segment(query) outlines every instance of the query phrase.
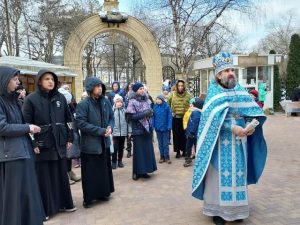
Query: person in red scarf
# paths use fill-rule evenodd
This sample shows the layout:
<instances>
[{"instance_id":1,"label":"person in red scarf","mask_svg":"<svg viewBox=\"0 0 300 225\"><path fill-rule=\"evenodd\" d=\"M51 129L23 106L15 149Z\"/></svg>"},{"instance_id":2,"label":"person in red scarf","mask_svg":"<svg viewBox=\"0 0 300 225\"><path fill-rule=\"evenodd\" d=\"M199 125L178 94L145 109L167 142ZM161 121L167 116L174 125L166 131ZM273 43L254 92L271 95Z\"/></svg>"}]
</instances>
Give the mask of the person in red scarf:
<instances>
[{"instance_id":1,"label":"person in red scarf","mask_svg":"<svg viewBox=\"0 0 300 225\"><path fill-rule=\"evenodd\" d=\"M263 108L264 104L263 106L263 103L258 100L259 92L256 90L254 89L249 92L251 97L252 97L259 106L261 108Z\"/></svg>"}]
</instances>

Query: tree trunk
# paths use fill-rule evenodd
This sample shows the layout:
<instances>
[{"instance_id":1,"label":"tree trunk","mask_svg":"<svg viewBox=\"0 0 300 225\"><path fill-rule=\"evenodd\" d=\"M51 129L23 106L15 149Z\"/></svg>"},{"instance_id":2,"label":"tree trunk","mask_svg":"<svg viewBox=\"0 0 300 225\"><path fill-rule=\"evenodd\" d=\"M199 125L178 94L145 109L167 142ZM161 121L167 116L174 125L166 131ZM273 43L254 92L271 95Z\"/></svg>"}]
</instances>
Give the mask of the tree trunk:
<instances>
[{"instance_id":1,"label":"tree trunk","mask_svg":"<svg viewBox=\"0 0 300 225\"><path fill-rule=\"evenodd\" d=\"M136 82L136 70L135 57L135 53L133 54L132 65L132 81L135 82Z\"/></svg>"},{"instance_id":2,"label":"tree trunk","mask_svg":"<svg viewBox=\"0 0 300 225\"><path fill-rule=\"evenodd\" d=\"M91 56L92 50L90 47L87 52L86 58L87 56L86 60L87 76L91 76L93 72L92 67L92 61Z\"/></svg>"},{"instance_id":3,"label":"tree trunk","mask_svg":"<svg viewBox=\"0 0 300 225\"><path fill-rule=\"evenodd\" d=\"M29 38L28 26L26 26L26 34L27 42L28 54L30 60L32 58L31 51L30 36Z\"/></svg>"},{"instance_id":4,"label":"tree trunk","mask_svg":"<svg viewBox=\"0 0 300 225\"><path fill-rule=\"evenodd\" d=\"M54 46L55 34L54 36L53 32L48 32L47 39L47 44L45 52L45 62L52 63L53 57L53 52Z\"/></svg>"},{"instance_id":5,"label":"tree trunk","mask_svg":"<svg viewBox=\"0 0 300 225\"><path fill-rule=\"evenodd\" d=\"M1 52L3 51L1 51L3 43L5 39L5 34L3 34L0 40L0 58L2 56Z\"/></svg>"},{"instance_id":6,"label":"tree trunk","mask_svg":"<svg viewBox=\"0 0 300 225\"><path fill-rule=\"evenodd\" d=\"M18 23L15 24L15 30L14 28L15 34L14 34L15 36L15 54L16 56L20 56L20 43L19 34Z\"/></svg>"},{"instance_id":7,"label":"tree trunk","mask_svg":"<svg viewBox=\"0 0 300 225\"><path fill-rule=\"evenodd\" d=\"M182 48L182 43L180 31L180 17L178 14L178 10L179 8L177 7L179 3L179 1L168 0L171 7L172 14L172 18L175 34L176 47L175 52L175 65L177 69L177 71L181 71L182 72L181 64Z\"/></svg>"},{"instance_id":8,"label":"tree trunk","mask_svg":"<svg viewBox=\"0 0 300 225\"><path fill-rule=\"evenodd\" d=\"M7 47L8 55L12 56L12 42L11 37L10 26L9 13L8 4L7 0L4 0L4 5L5 11L6 17L5 15L6 21L7 35L7 39L6 37L8 44L7 42Z\"/></svg>"}]
</instances>

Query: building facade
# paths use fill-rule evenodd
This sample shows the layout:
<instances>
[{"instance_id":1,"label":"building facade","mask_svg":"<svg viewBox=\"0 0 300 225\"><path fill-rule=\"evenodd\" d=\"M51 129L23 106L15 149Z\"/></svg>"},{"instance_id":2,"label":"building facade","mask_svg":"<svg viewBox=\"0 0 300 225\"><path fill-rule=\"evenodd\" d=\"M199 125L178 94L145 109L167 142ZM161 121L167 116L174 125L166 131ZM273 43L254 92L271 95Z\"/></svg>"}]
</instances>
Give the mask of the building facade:
<instances>
[{"instance_id":1,"label":"building facade","mask_svg":"<svg viewBox=\"0 0 300 225\"><path fill-rule=\"evenodd\" d=\"M277 54L270 54L262 55L254 53L250 53L249 55L233 55L233 61L235 68L235 73L237 77L240 84L250 91L250 90L254 89L258 90L263 87L264 87L267 92L264 108L273 108L273 95L274 87L273 83L274 71L273 66L276 64L281 62L284 56ZM199 96L206 94L209 86L210 80L214 79L214 69L212 63L212 58L208 58L200 60L194 62L193 73L193 78L197 82L199 82L199 88L197 91L199 94Z\"/></svg>"},{"instance_id":2,"label":"building facade","mask_svg":"<svg viewBox=\"0 0 300 225\"><path fill-rule=\"evenodd\" d=\"M0 58L0 66L8 66L13 67L20 70L20 80L28 93L35 91L35 84L36 80L35 78L38 73L38 71L42 69L46 69L51 71L55 73L58 77L59 82L62 84L68 84L71 89L73 94L75 93L75 80L76 74L71 70L67 67L62 66L43 62L25 58L12 56L5 56Z\"/></svg>"}]
</instances>

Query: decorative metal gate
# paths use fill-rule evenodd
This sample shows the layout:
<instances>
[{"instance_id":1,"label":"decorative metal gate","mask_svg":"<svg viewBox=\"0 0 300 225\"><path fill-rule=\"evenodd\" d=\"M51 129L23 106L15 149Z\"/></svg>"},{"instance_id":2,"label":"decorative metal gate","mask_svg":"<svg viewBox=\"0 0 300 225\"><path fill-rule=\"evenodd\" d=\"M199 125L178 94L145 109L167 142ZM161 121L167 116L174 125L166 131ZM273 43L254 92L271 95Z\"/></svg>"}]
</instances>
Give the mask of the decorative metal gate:
<instances>
[{"instance_id":1,"label":"decorative metal gate","mask_svg":"<svg viewBox=\"0 0 300 225\"><path fill-rule=\"evenodd\" d=\"M197 98L200 94L200 75L196 75L192 77L188 77L188 89L191 94L193 94L193 96L197 96Z\"/></svg>"},{"instance_id":2,"label":"decorative metal gate","mask_svg":"<svg viewBox=\"0 0 300 225\"><path fill-rule=\"evenodd\" d=\"M162 70L163 70L163 79L164 81L168 79L170 80L174 80L175 78L175 70L170 66L164 66Z\"/></svg>"}]
</instances>

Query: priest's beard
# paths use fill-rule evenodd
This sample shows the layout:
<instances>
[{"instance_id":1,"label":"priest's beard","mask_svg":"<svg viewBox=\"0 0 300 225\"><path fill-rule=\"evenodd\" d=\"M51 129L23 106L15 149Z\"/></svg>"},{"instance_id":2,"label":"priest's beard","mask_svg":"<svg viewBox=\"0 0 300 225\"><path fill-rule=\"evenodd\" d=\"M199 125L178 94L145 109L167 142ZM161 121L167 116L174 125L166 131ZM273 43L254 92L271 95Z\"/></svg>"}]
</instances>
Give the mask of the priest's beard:
<instances>
[{"instance_id":1,"label":"priest's beard","mask_svg":"<svg viewBox=\"0 0 300 225\"><path fill-rule=\"evenodd\" d=\"M222 77L219 81L220 83L224 88L231 89L235 87L237 83L236 77L235 76L232 76L228 77Z\"/></svg>"}]
</instances>

